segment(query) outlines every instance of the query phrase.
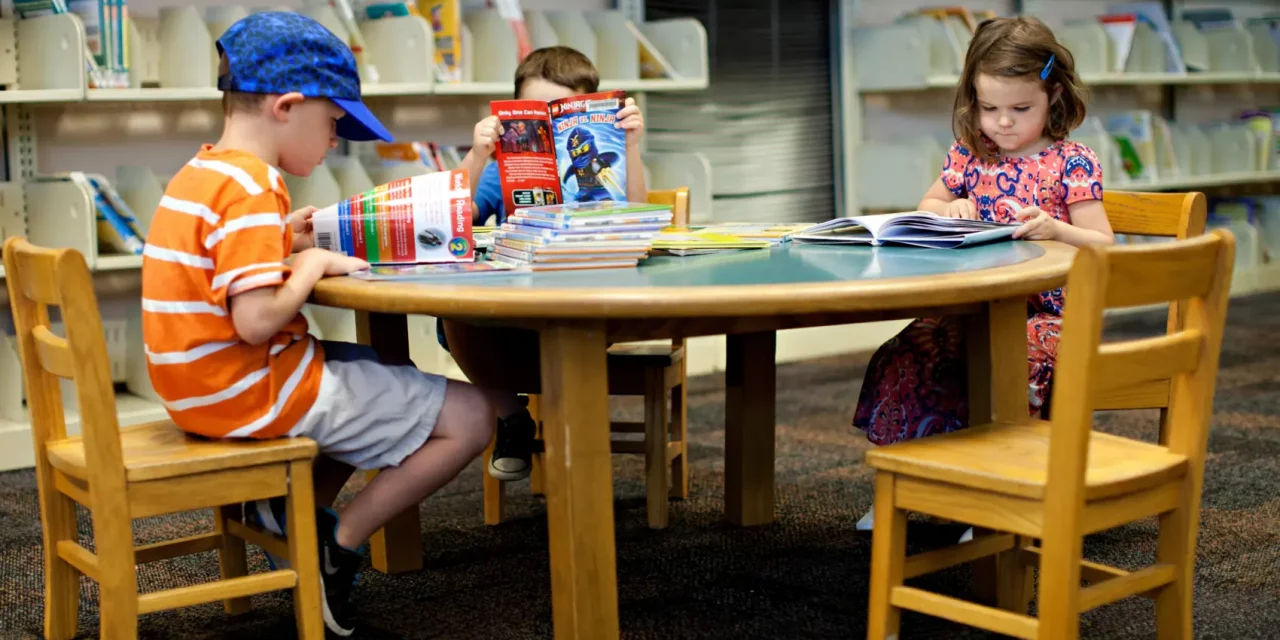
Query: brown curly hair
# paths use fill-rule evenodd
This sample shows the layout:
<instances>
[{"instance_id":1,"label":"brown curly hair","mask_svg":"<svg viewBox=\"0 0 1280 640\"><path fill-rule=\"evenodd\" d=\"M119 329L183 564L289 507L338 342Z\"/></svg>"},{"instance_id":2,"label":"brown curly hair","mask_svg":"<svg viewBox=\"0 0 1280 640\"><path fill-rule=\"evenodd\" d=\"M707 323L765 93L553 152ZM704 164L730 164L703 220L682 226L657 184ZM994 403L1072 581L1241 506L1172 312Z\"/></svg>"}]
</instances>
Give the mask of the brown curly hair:
<instances>
[{"instance_id":1,"label":"brown curly hair","mask_svg":"<svg viewBox=\"0 0 1280 640\"><path fill-rule=\"evenodd\" d=\"M1041 21L1032 17L1011 17L986 20L978 26L969 45L955 100L952 128L954 136L980 158L992 159L994 155L990 141L980 131L978 99L975 84L978 73L1000 77L1033 79L1042 83L1051 100L1045 134L1055 141L1064 139L1084 121L1089 92L1077 76L1071 52L1056 39L1052 31ZM1055 60L1047 78L1041 81L1039 76L1052 56ZM1060 87L1061 91L1055 99L1055 90Z\"/></svg>"}]
</instances>

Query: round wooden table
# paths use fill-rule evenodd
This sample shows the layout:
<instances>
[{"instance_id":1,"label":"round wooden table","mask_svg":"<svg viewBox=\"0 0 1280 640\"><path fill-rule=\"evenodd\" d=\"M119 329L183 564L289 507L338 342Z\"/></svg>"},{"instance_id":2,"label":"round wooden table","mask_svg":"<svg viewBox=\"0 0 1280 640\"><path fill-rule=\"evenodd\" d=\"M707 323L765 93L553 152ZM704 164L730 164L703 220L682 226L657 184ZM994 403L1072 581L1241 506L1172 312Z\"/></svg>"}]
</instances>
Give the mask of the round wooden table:
<instances>
[{"instance_id":1,"label":"round wooden table","mask_svg":"<svg viewBox=\"0 0 1280 640\"><path fill-rule=\"evenodd\" d=\"M744 526L772 522L774 510L775 352L777 330L960 313L968 317L970 421L1028 419L1026 296L1063 286L1075 249L1057 242L1012 242L952 250L787 244L772 249L680 258L650 257L640 268L444 277L427 282L368 282L346 277L325 279L316 286L311 303L356 310L359 339L390 358L408 357L407 313L535 329L540 332L545 478L555 637L605 640L619 635L605 349L612 342L726 334L725 510L727 521ZM420 524L414 508L380 531L371 543L376 568L391 572L421 568Z\"/></svg>"}]
</instances>

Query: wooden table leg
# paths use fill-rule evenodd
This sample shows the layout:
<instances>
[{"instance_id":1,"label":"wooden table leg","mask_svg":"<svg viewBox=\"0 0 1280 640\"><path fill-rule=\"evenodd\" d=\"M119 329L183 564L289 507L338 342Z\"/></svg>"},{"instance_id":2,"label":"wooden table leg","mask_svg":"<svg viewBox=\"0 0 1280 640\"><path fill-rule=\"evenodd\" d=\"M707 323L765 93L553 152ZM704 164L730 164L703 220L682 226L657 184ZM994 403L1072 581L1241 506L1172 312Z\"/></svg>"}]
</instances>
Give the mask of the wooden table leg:
<instances>
[{"instance_id":1,"label":"wooden table leg","mask_svg":"<svg viewBox=\"0 0 1280 640\"><path fill-rule=\"evenodd\" d=\"M420 570L423 566L421 528L417 506L399 514L373 535L369 543L373 567L384 573L397 573ZM407 322L406 316L398 314L369 313L356 311L357 342L373 347L385 363L409 362L409 348ZM372 477L377 471L370 471L368 477Z\"/></svg>"},{"instance_id":2,"label":"wooden table leg","mask_svg":"<svg viewBox=\"0 0 1280 640\"><path fill-rule=\"evenodd\" d=\"M542 394L540 404L545 449L543 464L551 565L553 620L556 639L608 640L619 638L611 449L609 429L605 323L601 322L556 323L542 329L540 337Z\"/></svg>"},{"instance_id":3,"label":"wooden table leg","mask_svg":"<svg viewBox=\"0 0 1280 640\"><path fill-rule=\"evenodd\" d=\"M989 302L985 313L968 318L967 339L969 424L984 424L994 420L1009 421L1027 421L1029 416L1028 377L1026 322L1026 297ZM1006 571L1011 576L1020 569L1014 553L980 559L972 563L975 597L979 602L1016 611L1018 606L1009 595L1010 585L1001 586L999 576ZM989 532L975 527L974 538ZM1002 560L1007 566L999 566Z\"/></svg>"},{"instance_id":4,"label":"wooden table leg","mask_svg":"<svg viewBox=\"0 0 1280 640\"><path fill-rule=\"evenodd\" d=\"M775 438L776 398L776 332L727 335L725 429L725 517L731 523L744 526L769 524L774 518Z\"/></svg>"}]
</instances>

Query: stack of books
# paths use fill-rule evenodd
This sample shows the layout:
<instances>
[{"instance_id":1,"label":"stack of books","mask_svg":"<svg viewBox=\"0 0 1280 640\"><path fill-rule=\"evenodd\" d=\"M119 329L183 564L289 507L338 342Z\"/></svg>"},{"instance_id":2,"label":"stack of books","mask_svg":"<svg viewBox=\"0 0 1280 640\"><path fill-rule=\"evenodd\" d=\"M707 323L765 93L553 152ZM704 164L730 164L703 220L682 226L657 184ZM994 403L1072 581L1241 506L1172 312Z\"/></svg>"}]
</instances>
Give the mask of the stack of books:
<instances>
[{"instance_id":1,"label":"stack of books","mask_svg":"<svg viewBox=\"0 0 1280 640\"><path fill-rule=\"evenodd\" d=\"M670 206L612 201L600 201L518 208L493 234L492 260L531 271L633 267L648 255L655 238L673 220Z\"/></svg>"}]
</instances>

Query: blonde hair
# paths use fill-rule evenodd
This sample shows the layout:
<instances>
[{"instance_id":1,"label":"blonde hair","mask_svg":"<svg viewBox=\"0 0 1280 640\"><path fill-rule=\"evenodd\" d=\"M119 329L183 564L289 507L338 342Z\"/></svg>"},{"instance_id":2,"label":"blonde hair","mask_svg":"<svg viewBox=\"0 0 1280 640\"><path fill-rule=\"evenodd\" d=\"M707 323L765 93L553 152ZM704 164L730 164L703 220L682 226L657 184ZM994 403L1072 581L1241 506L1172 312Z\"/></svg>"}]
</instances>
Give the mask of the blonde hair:
<instances>
[{"instance_id":1,"label":"blonde hair","mask_svg":"<svg viewBox=\"0 0 1280 640\"><path fill-rule=\"evenodd\" d=\"M1058 42L1050 29L1040 20L1030 17L1011 17L986 20L978 26L969 45L955 100L952 129L955 137L980 158L991 159L995 156L979 127L979 109L975 82L979 73L999 77L1033 79L1041 82L1050 99L1049 112L1044 133L1055 141L1064 139L1085 120L1089 92L1076 74L1073 56L1067 48ZM1053 63L1042 81L1041 75L1052 57ZM1054 91L1062 89L1056 97Z\"/></svg>"}]
</instances>

